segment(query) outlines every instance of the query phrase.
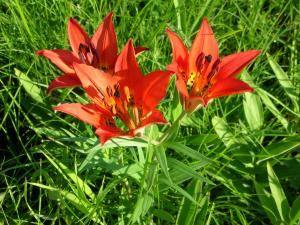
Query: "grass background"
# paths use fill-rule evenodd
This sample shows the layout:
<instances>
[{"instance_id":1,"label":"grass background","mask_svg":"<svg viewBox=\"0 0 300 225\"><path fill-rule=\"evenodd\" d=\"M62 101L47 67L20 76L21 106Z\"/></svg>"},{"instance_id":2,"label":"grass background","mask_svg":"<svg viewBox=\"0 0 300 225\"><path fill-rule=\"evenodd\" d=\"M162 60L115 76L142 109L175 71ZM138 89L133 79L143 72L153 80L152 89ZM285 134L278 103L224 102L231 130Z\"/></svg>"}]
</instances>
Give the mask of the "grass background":
<instances>
[{"instance_id":1,"label":"grass background","mask_svg":"<svg viewBox=\"0 0 300 225\"><path fill-rule=\"evenodd\" d=\"M90 0L72 1L0 0L0 160L0 224L193 224L296 224L300 209L299 106L300 77L299 56L299 1L266 0L246 1L239 0L217 1L158 1L120 1L96 1ZM171 48L164 29L169 27L180 35L189 47L205 15L208 19L219 43L220 55L224 56L236 52L260 48L263 53L243 74L243 79L247 80L256 90L255 94L237 95L219 99L182 121L177 137L173 137L172 144L157 150L138 139L131 142L124 140L117 145L112 141L105 147L101 147L91 127L71 117L54 112L51 108L61 102L87 102L80 89L54 91L49 97L45 95L47 84L61 72L45 59L34 54L39 49L69 49L65 25L70 17L76 18L91 36L105 15L110 11L114 12L114 22L120 51L129 38L134 38L134 44L149 47L150 51L139 56L138 60L145 73L157 69L164 69L171 60ZM180 109L172 80L167 97L160 106L169 122L174 120ZM146 130L152 138L156 138L165 127L153 126Z\"/></svg>"}]
</instances>

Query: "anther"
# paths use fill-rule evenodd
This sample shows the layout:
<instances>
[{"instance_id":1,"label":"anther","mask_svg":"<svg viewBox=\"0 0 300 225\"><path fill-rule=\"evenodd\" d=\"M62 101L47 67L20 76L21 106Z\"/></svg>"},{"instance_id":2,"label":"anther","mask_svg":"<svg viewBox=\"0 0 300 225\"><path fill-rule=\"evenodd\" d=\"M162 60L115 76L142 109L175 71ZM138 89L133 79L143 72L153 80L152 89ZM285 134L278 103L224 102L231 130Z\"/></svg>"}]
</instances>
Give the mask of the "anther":
<instances>
[{"instance_id":1,"label":"anther","mask_svg":"<svg viewBox=\"0 0 300 225\"><path fill-rule=\"evenodd\" d=\"M209 64L212 60L212 56L210 55L206 55L205 58L205 59Z\"/></svg>"},{"instance_id":2,"label":"anther","mask_svg":"<svg viewBox=\"0 0 300 225\"><path fill-rule=\"evenodd\" d=\"M205 55L202 51L198 56L196 60L196 63L197 71L201 72L200 71L202 70L203 66L203 60Z\"/></svg>"}]
</instances>

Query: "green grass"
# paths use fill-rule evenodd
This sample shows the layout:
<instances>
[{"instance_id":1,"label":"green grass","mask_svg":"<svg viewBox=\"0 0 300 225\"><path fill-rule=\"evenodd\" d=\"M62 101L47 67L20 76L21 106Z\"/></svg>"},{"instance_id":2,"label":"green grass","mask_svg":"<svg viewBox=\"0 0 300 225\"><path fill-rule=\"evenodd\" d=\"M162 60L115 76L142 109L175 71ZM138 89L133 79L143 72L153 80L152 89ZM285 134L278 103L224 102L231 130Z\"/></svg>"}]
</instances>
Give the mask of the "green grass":
<instances>
[{"instance_id":1,"label":"green grass","mask_svg":"<svg viewBox=\"0 0 300 225\"><path fill-rule=\"evenodd\" d=\"M269 1L265 0L251 1L234 0L224 1L200 1L196 0L180 1L94 1L90 0L72 1L13 0L0 2L0 155L0 224L151 224L244 224L299 224L300 212L300 154L299 113L300 73L299 59L300 3L295 1ZM200 110L182 121L178 134L168 143L160 147L155 147L138 138L131 141L110 142L102 148L91 127L69 116L54 112L51 107L61 102L86 102L80 89L54 91L51 95L45 96L46 89L51 80L61 72L44 58L34 55L38 49L69 49L66 31L66 25L69 18L74 16L91 34L109 11L114 11L114 21L120 51L130 37L134 39L134 44L150 47L150 51L137 57L144 72L165 68L171 60L171 47L164 29L169 27L180 35L189 47L205 15L208 19L218 40L221 55L253 49L260 49L263 53L241 76L256 89L255 93L231 96L213 101L207 108ZM175 103L174 82L171 82L167 97L160 105L167 119L173 122L178 114ZM153 140L166 128L162 126L150 126L146 131Z\"/></svg>"}]
</instances>

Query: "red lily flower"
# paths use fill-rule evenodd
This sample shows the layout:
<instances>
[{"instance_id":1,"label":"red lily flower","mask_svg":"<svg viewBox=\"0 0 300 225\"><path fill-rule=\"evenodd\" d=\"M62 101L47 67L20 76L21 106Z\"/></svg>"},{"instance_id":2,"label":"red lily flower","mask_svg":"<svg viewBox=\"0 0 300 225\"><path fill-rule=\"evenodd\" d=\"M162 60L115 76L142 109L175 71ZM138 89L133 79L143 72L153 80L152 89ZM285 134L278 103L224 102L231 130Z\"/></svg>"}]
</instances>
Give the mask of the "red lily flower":
<instances>
[{"instance_id":1,"label":"red lily flower","mask_svg":"<svg viewBox=\"0 0 300 225\"><path fill-rule=\"evenodd\" d=\"M75 103L63 104L53 108L56 110L72 115L77 118L96 127L96 134L100 137L102 145L111 138L119 136L132 137L136 135L144 127L153 123L167 123L161 112L155 108L157 105L166 94L166 90L171 73L163 71L154 71L145 76L142 75L135 57L135 52L132 43L130 39L117 59L115 69L115 74L113 75L87 65L74 63L73 67L87 94L93 103L86 105ZM124 129L117 125L117 121L125 127Z\"/></svg>"},{"instance_id":2,"label":"red lily flower","mask_svg":"<svg viewBox=\"0 0 300 225\"><path fill-rule=\"evenodd\" d=\"M71 18L68 23L68 37L72 51L56 49L58 50L40 50L35 53L37 54L46 57L65 73L53 80L49 86L47 92L50 92L55 89L69 87L81 86L81 82L76 75L73 67L73 63L81 63L95 67L107 72L113 72L115 63L117 58L117 53L118 49L116 36L112 20L112 13L109 13L100 25L91 39L75 19ZM147 50L145 47L139 47L136 49L137 53Z\"/></svg>"},{"instance_id":3,"label":"red lily flower","mask_svg":"<svg viewBox=\"0 0 300 225\"><path fill-rule=\"evenodd\" d=\"M167 27L166 31L171 42L173 54L173 59L171 64L167 66L167 70L174 72L177 76L176 86L182 96L182 101L185 111L189 113L195 111L198 107L202 105L206 107L210 100L224 96L245 92L250 92L254 90L249 85L242 81L237 79L236 77L241 71L245 67L262 52L257 50L253 50L233 54L220 59L218 53L218 46L213 32L205 17L193 43L189 53L187 49L180 38Z\"/></svg>"}]
</instances>

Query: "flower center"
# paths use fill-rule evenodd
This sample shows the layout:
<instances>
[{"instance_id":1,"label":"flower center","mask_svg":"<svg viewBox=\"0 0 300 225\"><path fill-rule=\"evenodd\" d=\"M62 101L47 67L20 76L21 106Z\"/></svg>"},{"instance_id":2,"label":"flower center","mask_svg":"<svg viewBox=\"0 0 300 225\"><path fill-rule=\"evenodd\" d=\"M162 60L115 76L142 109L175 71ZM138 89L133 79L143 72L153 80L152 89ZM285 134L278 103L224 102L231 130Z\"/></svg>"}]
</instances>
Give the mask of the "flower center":
<instances>
[{"instance_id":1,"label":"flower center","mask_svg":"<svg viewBox=\"0 0 300 225\"><path fill-rule=\"evenodd\" d=\"M87 45L80 43L78 53L80 60L83 64L89 65L94 67L98 67L100 62L100 58L97 52L97 51L94 46L90 43ZM107 69L106 67L104 71ZM101 69L103 70L102 67Z\"/></svg>"},{"instance_id":2,"label":"flower center","mask_svg":"<svg viewBox=\"0 0 300 225\"><path fill-rule=\"evenodd\" d=\"M114 119L116 120L119 118L121 121L127 128L132 129L136 129L139 125L141 120L142 112L142 106L137 106L135 103L134 97L131 91L128 86L123 87L123 92L121 92L119 84L115 84L113 88L109 86L106 88L107 98L103 98L105 108L109 110L113 115Z\"/></svg>"},{"instance_id":3,"label":"flower center","mask_svg":"<svg viewBox=\"0 0 300 225\"><path fill-rule=\"evenodd\" d=\"M213 64L212 63L213 57L210 55L205 55L202 51L198 56L196 60L196 71L192 71L187 82L187 86L188 90L190 93L190 95L197 96L202 96L206 94L208 89L212 84L213 77L218 73L219 69L220 60L219 58L215 60Z\"/></svg>"}]
</instances>

